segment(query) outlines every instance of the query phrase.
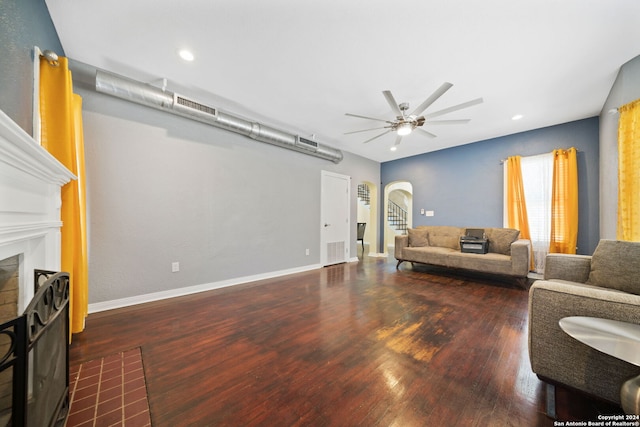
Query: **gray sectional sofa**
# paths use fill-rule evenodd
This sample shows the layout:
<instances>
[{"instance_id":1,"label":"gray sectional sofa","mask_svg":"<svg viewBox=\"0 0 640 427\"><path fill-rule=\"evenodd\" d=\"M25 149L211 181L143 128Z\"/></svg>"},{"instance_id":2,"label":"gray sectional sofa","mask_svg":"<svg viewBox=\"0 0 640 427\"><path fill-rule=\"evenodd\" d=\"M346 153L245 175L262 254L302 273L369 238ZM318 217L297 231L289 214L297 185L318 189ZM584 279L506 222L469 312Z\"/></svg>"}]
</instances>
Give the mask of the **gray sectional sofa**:
<instances>
[{"instance_id":1,"label":"gray sectional sofa","mask_svg":"<svg viewBox=\"0 0 640 427\"><path fill-rule=\"evenodd\" d=\"M504 228L484 228L486 236L489 243L488 252L484 254L472 253L462 253L460 247L460 237L465 235L467 227L439 226L420 226L409 230L407 235L395 236L395 257L398 261L397 268L404 261L470 270L485 273L512 276L524 279L528 275L530 264L530 241L525 239L519 239L519 230Z\"/></svg>"}]
</instances>

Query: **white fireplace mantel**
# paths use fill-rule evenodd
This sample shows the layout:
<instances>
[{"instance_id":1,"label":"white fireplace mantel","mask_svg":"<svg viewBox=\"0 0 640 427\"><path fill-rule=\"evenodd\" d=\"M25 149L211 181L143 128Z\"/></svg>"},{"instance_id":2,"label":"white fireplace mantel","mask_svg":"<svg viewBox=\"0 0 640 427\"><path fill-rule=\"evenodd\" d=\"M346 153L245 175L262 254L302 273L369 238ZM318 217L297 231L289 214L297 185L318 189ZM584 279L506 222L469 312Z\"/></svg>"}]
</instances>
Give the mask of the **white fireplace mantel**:
<instances>
[{"instance_id":1,"label":"white fireplace mantel","mask_svg":"<svg viewBox=\"0 0 640 427\"><path fill-rule=\"evenodd\" d=\"M18 313L22 313L34 295L34 269L39 269L60 271L60 229L62 225L60 218L61 196L61 187L76 177L3 112L0 109L0 260L16 255L20 255Z\"/></svg>"}]
</instances>

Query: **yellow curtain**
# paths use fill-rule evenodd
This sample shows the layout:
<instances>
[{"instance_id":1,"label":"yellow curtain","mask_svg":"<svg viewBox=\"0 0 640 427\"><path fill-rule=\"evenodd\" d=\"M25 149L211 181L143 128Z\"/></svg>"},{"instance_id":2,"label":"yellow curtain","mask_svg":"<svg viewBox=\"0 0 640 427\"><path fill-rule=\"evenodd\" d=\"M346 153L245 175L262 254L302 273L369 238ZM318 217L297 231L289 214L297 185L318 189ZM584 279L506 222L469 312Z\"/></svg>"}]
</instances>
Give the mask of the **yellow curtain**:
<instances>
[{"instance_id":1,"label":"yellow curtain","mask_svg":"<svg viewBox=\"0 0 640 427\"><path fill-rule=\"evenodd\" d=\"M524 194L524 188L522 178L520 162L521 156L512 156L507 159L507 205L508 227L520 230L521 237L526 239L530 238L527 216L526 204Z\"/></svg>"},{"instance_id":2,"label":"yellow curtain","mask_svg":"<svg viewBox=\"0 0 640 427\"><path fill-rule=\"evenodd\" d=\"M508 227L520 230L520 237L524 239L531 239L530 234L522 176L521 169L521 156L512 156L506 159L507 173L507 217ZM533 252L531 252L530 268L533 270L534 267Z\"/></svg>"},{"instance_id":3,"label":"yellow curtain","mask_svg":"<svg viewBox=\"0 0 640 427\"><path fill-rule=\"evenodd\" d=\"M618 149L618 207L617 240L640 241L640 98L619 108Z\"/></svg>"},{"instance_id":4,"label":"yellow curtain","mask_svg":"<svg viewBox=\"0 0 640 427\"><path fill-rule=\"evenodd\" d=\"M578 223L578 193L577 170L577 150L573 147L567 150L557 149L553 151L554 159L552 186L551 223L550 253L576 254Z\"/></svg>"},{"instance_id":5,"label":"yellow curtain","mask_svg":"<svg viewBox=\"0 0 640 427\"><path fill-rule=\"evenodd\" d=\"M62 198L61 217L63 224L61 231L62 250L61 268L70 274L70 328L72 333L82 332L88 311L88 277L87 262L84 148L81 117L82 99L77 95L73 94L71 73L68 68L67 58L61 57L57 66L51 64L43 58L40 58L40 104L41 126L41 145L79 178L66 184L62 189Z\"/></svg>"}]
</instances>

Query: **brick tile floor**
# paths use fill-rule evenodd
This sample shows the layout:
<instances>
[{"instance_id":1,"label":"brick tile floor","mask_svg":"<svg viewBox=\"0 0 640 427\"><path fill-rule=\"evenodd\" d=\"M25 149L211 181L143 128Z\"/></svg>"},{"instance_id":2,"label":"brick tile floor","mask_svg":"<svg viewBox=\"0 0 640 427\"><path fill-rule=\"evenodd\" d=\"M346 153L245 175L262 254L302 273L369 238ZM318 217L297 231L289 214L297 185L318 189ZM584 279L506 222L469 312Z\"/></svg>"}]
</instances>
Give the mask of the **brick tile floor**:
<instances>
[{"instance_id":1,"label":"brick tile floor","mask_svg":"<svg viewBox=\"0 0 640 427\"><path fill-rule=\"evenodd\" d=\"M70 409L66 427L109 427L113 426L132 427L146 427L151 425L142 360L140 348L131 350L70 367Z\"/></svg>"}]
</instances>

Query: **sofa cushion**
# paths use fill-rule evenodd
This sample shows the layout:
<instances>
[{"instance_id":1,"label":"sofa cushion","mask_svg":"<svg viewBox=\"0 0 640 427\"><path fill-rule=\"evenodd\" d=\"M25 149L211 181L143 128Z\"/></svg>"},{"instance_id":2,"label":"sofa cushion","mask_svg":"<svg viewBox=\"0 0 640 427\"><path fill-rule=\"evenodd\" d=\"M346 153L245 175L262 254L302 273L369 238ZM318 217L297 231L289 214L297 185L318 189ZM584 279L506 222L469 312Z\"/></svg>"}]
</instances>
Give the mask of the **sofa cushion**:
<instances>
[{"instance_id":1,"label":"sofa cushion","mask_svg":"<svg viewBox=\"0 0 640 427\"><path fill-rule=\"evenodd\" d=\"M421 228L416 229L408 229L408 239L410 247L422 247L429 246L428 234L428 230Z\"/></svg>"},{"instance_id":2,"label":"sofa cushion","mask_svg":"<svg viewBox=\"0 0 640 427\"><path fill-rule=\"evenodd\" d=\"M615 289L634 294L640 295L640 253L640 242L635 242L611 240L603 240L598 243L591 260L591 266L587 284L597 286Z\"/></svg>"},{"instance_id":3,"label":"sofa cushion","mask_svg":"<svg viewBox=\"0 0 640 427\"><path fill-rule=\"evenodd\" d=\"M448 255L447 262L447 267L460 268L477 271L496 274L504 274L508 275L512 274L512 265L510 257L502 254L491 253L483 254L478 254L457 252L453 252Z\"/></svg>"},{"instance_id":4,"label":"sofa cushion","mask_svg":"<svg viewBox=\"0 0 640 427\"><path fill-rule=\"evenodd\" d=\"M429 240L429 245L432 246L442 247L460 250L459 240L463 233L462 228L450 226L433 226L428 228L429 232L428 236Z\"/></svg>"},{"instance_id":5,"label":"sofa cushion","mask_svg":"<svg viewBox=\"0 0 640 427\"><path fill-rule=\"evenodd\" d=\"M519 230L507 228L488 228L484 230L489 243L489 252L491 252L506 255L511 255L511 244L519 239L520 232Z\"/></svg>"},{"instance_id":6,"label":"sofa cushion","mask_svg":"<svg viewBox=\"0 0 640 427\"><path fill-rule=\"evenodd\" d=\"M405 259L409 261L442 266L447 266L447 258L449 254L457 252L450 248L429 246L428 247L410 248L405 248L404 253Z\"/></svg>"}]
</instances>

